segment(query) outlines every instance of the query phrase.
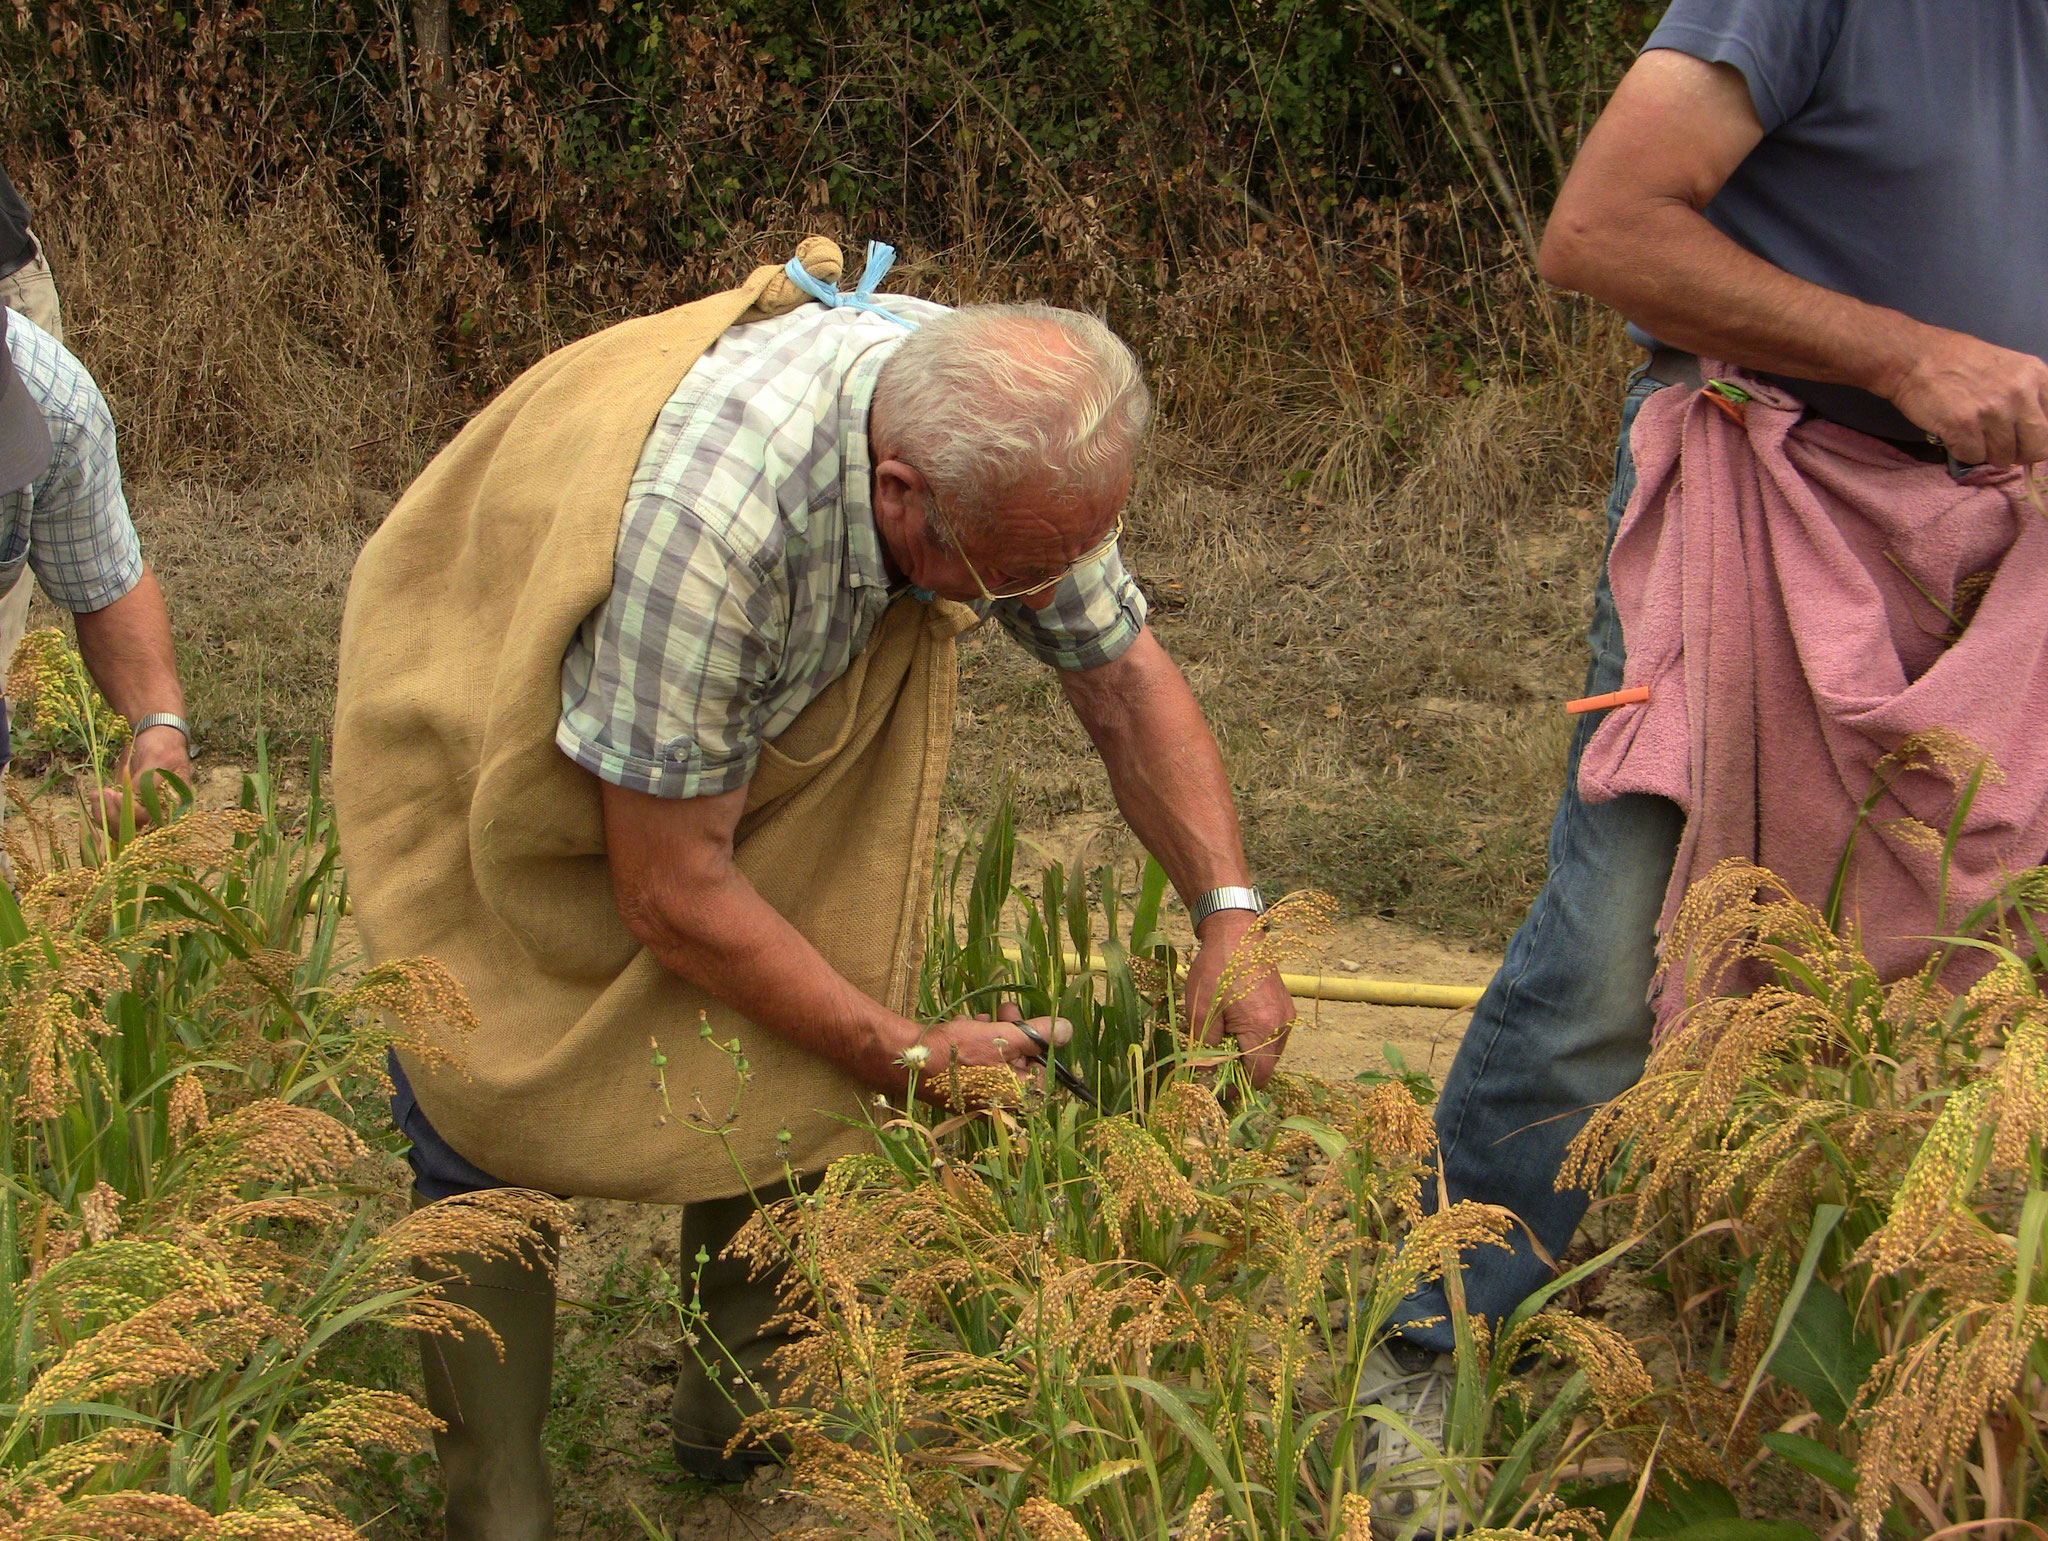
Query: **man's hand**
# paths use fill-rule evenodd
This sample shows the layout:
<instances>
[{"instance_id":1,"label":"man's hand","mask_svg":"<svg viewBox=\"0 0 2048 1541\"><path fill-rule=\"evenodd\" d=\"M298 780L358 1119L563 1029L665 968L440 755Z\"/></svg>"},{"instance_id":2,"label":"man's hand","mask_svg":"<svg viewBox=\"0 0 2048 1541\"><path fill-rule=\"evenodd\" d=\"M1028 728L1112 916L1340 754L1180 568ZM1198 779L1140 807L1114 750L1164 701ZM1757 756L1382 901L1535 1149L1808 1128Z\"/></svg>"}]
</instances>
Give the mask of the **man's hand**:
<instances>
[{"instance_id":1,"label":"man's hand","mask_svg":"<svg viewBox=\"0 0 2048 1541\"><path fill-rule=\"evenodd\" d=\"M1957 462L2002 467L2048 461L2048 363L2034 356L1999 347L1965 334L1928 326L1886 393L1907 419L1938 437Z\"/></svg>"},{"instance_id":2,"label":"man's hand","mask_svg":"<svg viewBox=\"0 0 2048 1541\"><path fill-rule=\"evenodd\" d=\"M1243 1063L1254 1085L1262 1088L1272 1076L1286 1045L1295 1010L1277 969L1269 967L1252 977L1241 962L1234 970L1230 964L1240 949L1258 940L1257 917L1244 910L1222 910L1210 916L1199 929L1199 950L1189 970L1185 995L1187 1019L1205 1043L1219 1043L1226 1034L1235 1039L1243 1056Z\"/></svg>"},{"instance_id":3,"label":"man's hand","mask_svg":"<svg viewBox=\"0 0 2048 1541\"><path fill-rule=\"evenodd\" d=\"M1026 1025L1057 1047L1071 1040L1073 1026L1063 1018L1039 1017L1025 1020L1017 1006L1005 1003L993 1019L986 1014L956 1018L928 1029L914 1048L924 1050L922 1057L913 1052L904 1058L916 1061L918 1097L937 1106L949 1103L947 1067L1007 1067L1023 1079L1028 1078L1035 1064L1043 1074L1043 1053L1019 1028ZM881 1089L900 1093L907 1070L899 1072L895 1084Z\"/></svg>"},{"instance_id":4,"label":"man's hand","mask_svg":"<svg viewBox=\"0 0 2048 1541\"><path fill-rule=\"evenodd\" d=\"M176 776L189 786L194 776L185 736L175 728L161 725L147 729L130 743L118 765L114 784L99 789L101 819L108 830L120 830L123 801L133 801L135 827L140 830L152 823L148 809L139 793L155 781L162 796L170 796L170 787L160 779L160 773Z\"/></svg>"},{"instance_id":5,"label":"man's hand","mask_svg":"<svg viewBox=\"0 0 2048 1541\"><path fill-rule=\"evenodd\" d=\"M1213 888L1251 883L1229 782L1218 748L1186 681L1148 627L1120 658L1093 670L1061 673L1062 688L1101 756L1125 819L1188 901ZM1208 1031L1208 1042L1230 1033L1245 1050L1247 1069L1258 1086L1269 1078L1285 1043L1293 1006L1274 972L1257 981L1231 980L1220 1010L1211 1010L1231 954L1256 919L1246 911L1224 910L1208 918L1198 932L1200 946L1188 977L1188 1019Z\"/></svg>"},{"instance_id":6,"label":"man's hand","mask_svg":"<svg viewBox=\"0 0 2048 1541\"><path fill-rule=\"evenodd\" d=\"M705 988L762 1028L843 1067L866 1087L901 1100L916 1069L921 1094L943 1101L946 1067L1009 1067L1026 1072L1041 1052L1016 1025L1022 1018L1015 1006L1003 1007L996 1020L964 1016L928 1029L888 1009L843 978L792 925L761 897L734 862L733 837L745 805L745 789L693 798L666 800L606 783L602 786L609 865L617 907L624 924L669 970ZM1071 1036L1070 1025L1037 1018L1031 1025L1054 1043Z\"/></svg>"}]
</instances>

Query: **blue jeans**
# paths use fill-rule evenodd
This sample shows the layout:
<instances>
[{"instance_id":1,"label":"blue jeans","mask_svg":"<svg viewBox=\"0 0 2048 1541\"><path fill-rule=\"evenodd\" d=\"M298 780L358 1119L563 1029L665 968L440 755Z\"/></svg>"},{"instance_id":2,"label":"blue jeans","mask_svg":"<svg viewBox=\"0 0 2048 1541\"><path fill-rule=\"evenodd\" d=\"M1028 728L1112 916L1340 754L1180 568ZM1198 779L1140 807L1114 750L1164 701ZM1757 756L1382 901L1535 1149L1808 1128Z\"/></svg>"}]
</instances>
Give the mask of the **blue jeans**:
<instances>
[{"instance_id":1,"label":"blue jeans","mask_svg":"<svg viewBox=\"0 0 2048 1541\"><path fill-rule=\"evenodd\" d=\"M1638 1081L1649 1051L1653 1020L1646 997L1654 966L1655 929L1683 826L1682 812L1670 800L1637 794L1599 805L1582 802L1577 787L1579 760L1601 714L1586 714L1572 737L1563 792L1549 837L1547 881L1478 1006L1443 1086L1435 1116L1448 1196L1506 1206L1532 1230L1552 1257L1562 1256L1590 1202L1587 1192L1554 1189L1566 1148L1594 1109ZM1467 1307L1497 1321L1554 1275L1517 1228L1512 1251L1481 1247L1464 1259ZM1589 696L1622 688L1623 639L1603 561L1588 639L1592 657L1586 683ZM1628 383L1608 515L1608 546L1636 486L1628 435L1638 407L1659 385L1639 374ZM1409 1342L1441 1352L1452 1350L1444 1289L1437 1283L1417 1292L1397 1313L1399 1321L1423 1323L1403 1331ZM1427 1203L1435 1203L1434 1184L1425 1184Z\"/></svg>"}]
</instances>

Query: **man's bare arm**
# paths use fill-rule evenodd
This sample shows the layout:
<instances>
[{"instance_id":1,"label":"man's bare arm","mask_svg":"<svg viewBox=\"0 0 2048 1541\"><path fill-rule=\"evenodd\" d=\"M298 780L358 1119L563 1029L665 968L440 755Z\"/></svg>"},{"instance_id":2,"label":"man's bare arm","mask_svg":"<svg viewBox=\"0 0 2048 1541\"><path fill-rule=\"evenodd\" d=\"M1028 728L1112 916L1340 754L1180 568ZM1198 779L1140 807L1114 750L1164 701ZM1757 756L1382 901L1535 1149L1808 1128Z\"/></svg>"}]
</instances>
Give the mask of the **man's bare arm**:
<instances>
[{"instance_id":1,"label":"man's bare arm","mask_svg":"<svg viewBox=\"0 0 2048 1541\"><path fill-rule=\"evenodd\" d=\"M146 569L130 592L100 610L80 613L74 617L80 655L97 686L114 710L131 722L161 711L184 715L185 705L165 599L154 573ZM174 728L161 726L145 730L131 744L120 769L131 780L153 770L165 770L189 782L192 772L185 737ZM121 788L105 788L106 810L109 820L119 819Z\"/></svg>"},{"instance_id":2,"label":"man's bare arm","mask_svg":"<svg viewBox=\"0 0 2048 1541\"><path fill-rule=\"evenodd\" d=\"M1101 754L1125 820L1189 902L1213 887L1250 884L1238 818L1220 752L1183 675L1147 626L1117 660L1092 670L1059 672L1064 693Z\"/></svg>"},{"instance_id":3,"label":"man's bare arm","mask_svg":"<svg viewBox=\"0 0 2048 1541\"><path fill-rule=\"evenodd\" d=\"M733 838L745 801L745 789L702 798L664 799L606 784L602 785L608 857L618 909L626 925L666 968L708 990L757 1025L844 1067L864 1084L896 1094L904 1090L905 1073L897 1057L920 1041L929 1048L934 1072L956 1056L961 1065L998 1065L1033 1057L1019 1033L1003 1034L1001 1024L959 1020L928 1030L886 1009L837 973L804 936L761 897L733 860Z\"/></svg>"},{"instance_id":4,"label":"man's bare arm","mask_svg":"<svg viewBox=\"0 0 2048 1541\"><path fill-rule=\"evenodd\" d=\"M1644 54L1621 83L1574 164L1546 231L1539 265L1546 280L1600 298L1670 345L1772 373L1862 388L1893 401L1908 419L1941 438L1959 460L2003 465L2048 460L2048 362L1833 292L1793 276L1740 247L1713 226L1702 212L1763 134L1741 72L1660 48Z\"/></svg>"},{"instance_id":5,"label":"man's bare arm","mask_svg":"<svg viewBox=\"0 0 2048 1541\"><path fill-rule=\"evenodd\" d=\"M1117 660L1093 670L1060 672L1063 690L1101 756L1124 818L1189 903L1213 887L1247 885L1250 881L1234 800L1219 750L1183 675L1147 627ZM1229 1031L1248 1051L1248 1067L1255 1081L1263 1083L1276 1065L1294 1011L1277 975L1269 975L1241 999L1225 1004L1215 1028ZM1256 918L1244 911L1226 910L1207 918L1197 935L1201 945L1187 984L1191 1019L1205 1021L1223 968Z\"/></svg>"}]
</instances>

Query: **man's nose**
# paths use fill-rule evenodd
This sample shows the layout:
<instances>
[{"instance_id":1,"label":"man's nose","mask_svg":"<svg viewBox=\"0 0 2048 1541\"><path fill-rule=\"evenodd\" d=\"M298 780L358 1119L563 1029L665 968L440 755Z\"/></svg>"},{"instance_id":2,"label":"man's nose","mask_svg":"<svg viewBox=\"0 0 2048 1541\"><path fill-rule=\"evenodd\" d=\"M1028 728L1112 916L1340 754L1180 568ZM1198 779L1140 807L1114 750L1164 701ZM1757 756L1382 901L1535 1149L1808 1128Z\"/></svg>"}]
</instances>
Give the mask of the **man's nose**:
<instances>
[{"instance_id":1,"label":"man's nose","mask_svg":"<svg viewBox=\"0 0 2048 1541\"><path fill-rule=\"evenodd\" d=\"M1035 611L1042 611L1052 606L1057 596L1059 584L1054 582L1032 592L1018 597L1022 603Z\"/></svg>"}]
</instances>

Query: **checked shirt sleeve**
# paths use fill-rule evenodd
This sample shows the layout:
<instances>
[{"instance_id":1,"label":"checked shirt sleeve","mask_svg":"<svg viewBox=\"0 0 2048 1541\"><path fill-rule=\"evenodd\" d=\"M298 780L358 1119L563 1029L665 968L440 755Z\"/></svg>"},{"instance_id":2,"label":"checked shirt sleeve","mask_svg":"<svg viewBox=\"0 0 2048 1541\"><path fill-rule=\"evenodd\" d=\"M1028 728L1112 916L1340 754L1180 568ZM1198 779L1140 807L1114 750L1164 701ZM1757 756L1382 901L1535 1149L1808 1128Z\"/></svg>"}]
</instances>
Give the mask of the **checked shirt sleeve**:
<instances>
[{"instance_id":1,"label":"checked shirt sleeve","mask_svg":"<svg viewBox=\"0 0 2048 1541\"><path fill-rule=\"evenodd\" d=\"M1052 605L1038 611L1018 600L998 601L993 611L1005 630L1029 652L1051 667L1081 672L1113 662L1136 640L1145 623L1149 607L1121 560L1120 551L1114 547L1099 561L1076 571L1059 585Z\"/></svg>"},{"instance_id":2,"label":"checked shirt sleeve","mask_svg":"<svg viewBox=\"0 0 2048 1541\"><path fill-rule=\"evenodd\" d=\"M102 393L82 365L49 335L9 312L8 346L25 384L42 406L52 439L52 459L43 476L30 491L26 560L51 601L74 613L96 612L127 595L141 579L145 564L123 490L112 417ZM0 551L0 566L19 559L19 550Z\"/></svg>"},{"instance_id":3,"label":"checked shirt sleeve","mask_svg":"<svg viewBox=\"0 0 2048 1541\"><path fill-rule=\"evenodd\" d=\"M780 664L787 612L786 601L756 555L734 550L728 533L707 528L690 508L653 494L629 504L617 556L612 595L586 622L563 662L563 711L555 737L564 753L606 782L666 799L718 795L747 785L754 773L762 740L760 704Z\"/></svg>"}]
</instances>

